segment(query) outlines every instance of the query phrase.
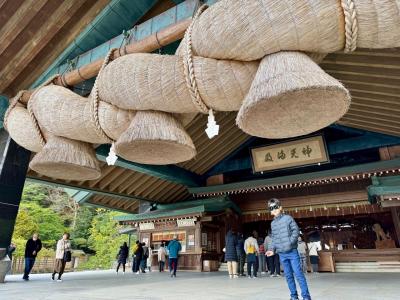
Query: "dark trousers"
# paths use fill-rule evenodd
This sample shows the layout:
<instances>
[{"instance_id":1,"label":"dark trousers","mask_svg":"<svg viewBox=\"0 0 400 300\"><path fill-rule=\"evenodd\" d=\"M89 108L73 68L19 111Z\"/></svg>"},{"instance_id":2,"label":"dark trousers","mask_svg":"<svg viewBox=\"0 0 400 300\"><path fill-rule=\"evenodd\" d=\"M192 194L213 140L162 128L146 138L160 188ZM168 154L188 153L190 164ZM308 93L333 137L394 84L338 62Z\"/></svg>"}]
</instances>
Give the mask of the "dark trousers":
<instances>
[{"instance_id":1,"label":"dark trousers","mask_svg":"<svg viewBox=\"0 0 400 300\"><path fill-rule=\"evenodd\" d=\"M165 262L163 261L159 261L159 272L163 272L164 270Z\"/></svg>"},{"instance_id":2,"label":"dark trousers","mask_svg":"<svg viewBox=\"0 0 400 300\"><path fill-rule=\"evenodd\" d=\"M137 257L133 257L132 268L132 272L136 273L139 269L139 263L140 263Z\"/></svg>"},{"instance_id":3,"label":"dark trousers","mask_svg":"<svg viewBox=\"0 0 400 300\"><path fill-rule=\"evenodd\" d=\"M26 279L30 278L29 277L29 275L33 267L35 262L35 258L25 258L25 265L24 274L23 278Z\"/></svg>"},{"instance_id":4,"label":"dark trousers","mask_svg":"<svg viewBox=\"0 0 400 300\"><path fill-rule=\"evenodd\" d=\"M239 255L238 274L240 275L244 275L244 268L246 257L245 253L243 253Z\"/></svg>"},{"instance_id":5,"label":"dark trousers","mask_svg":"<svg viewBox=\"0 0 400 300\"><path fill-rule=\"evenodd\" d=\"M248 254L247 257L247 270L248 276L251 276L251 267L253 267L253 276L256 277L257 277L257 271L256 264L257 258L255 254Z\"/></svg>"},{"instance_id":6,"label":"dark trousers","mask_svg":"<svg viewBox=\"0 0 400 300\"><path fill-rule=\"evenodd\" d=\"M147 258L145 258L141 260L139 265L140 265L141 272L144 273L145 273L145 270L147 266Z\"/></svg>"},{"instance_id":7,"label":"dark trousers","mask_svg":"<svg viewBox=\"0 0 400 300\"><path fill-rule=\"evenodd\" d=\"M267 257L268 264L268 268L271 275L274 274L280 274L280 263L279 256L280 255L276 254L275 255Z\"/></svg>"},{"instance_id":8,"label":"dark trousers","mask_svg":"<svg viewBox=\"0 0 400 300\"><path fill-rule=\"evenodd\" d=\"M178 260L178 258L169 258L169 268L170 272L173 272L173 275L176 275Z\"/></svg>"},{"instance_id":9,"label":"dark trousers","mask_svg":"<svg viewBox=\"0 0 400 300\"><path fill-rule=\"evenodd\" d=\"M123 272L125 272L125 264L124 264L120 262L119 261L117 267L116 271L117 273L119 269L122 264Z\"/></svg>"}]
</instances>

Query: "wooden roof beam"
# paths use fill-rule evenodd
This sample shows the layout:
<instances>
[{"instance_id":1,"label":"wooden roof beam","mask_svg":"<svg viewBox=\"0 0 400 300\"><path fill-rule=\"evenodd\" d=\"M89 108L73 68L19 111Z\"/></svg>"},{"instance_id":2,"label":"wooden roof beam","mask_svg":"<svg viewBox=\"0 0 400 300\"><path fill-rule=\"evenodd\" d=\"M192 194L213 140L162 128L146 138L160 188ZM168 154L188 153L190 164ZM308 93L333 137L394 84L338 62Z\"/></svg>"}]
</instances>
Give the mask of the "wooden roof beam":
<instances>
[{"instance_id":1,"label":"wooden roof beam","mask_svg":"<svg viewBox=\"0 0 400 300\"><path fill-rule=\"evenodd\" d=\"M146 165L132 162L119 158L115 164L117 166L122 168L131 170L142 173L176 183L188 186L200 186L204 183L202 177L194 173L182 168L175 165ZM97 158L101 161L106 161L106 157L108 156L110 145L100 145L96 150L96 154Z\"/></svg>"}]
</instances>

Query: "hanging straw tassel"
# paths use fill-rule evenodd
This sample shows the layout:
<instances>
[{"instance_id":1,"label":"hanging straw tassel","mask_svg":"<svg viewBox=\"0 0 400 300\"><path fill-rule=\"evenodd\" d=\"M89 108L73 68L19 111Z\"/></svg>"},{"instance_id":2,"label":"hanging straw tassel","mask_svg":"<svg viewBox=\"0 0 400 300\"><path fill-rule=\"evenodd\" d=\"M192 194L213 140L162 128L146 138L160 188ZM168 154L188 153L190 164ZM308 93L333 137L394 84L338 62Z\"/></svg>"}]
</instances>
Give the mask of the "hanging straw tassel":
<instances>
[{"instance_id":1,"label":"hanging straw tassel","mask_svg":"<svg viewBox=\"0 0 400 300\"><path fill-rule=\"evenodd\" d=\"M116 153L120 156L130 161L147 164L155 164L160 165L177 163L192 159L196 154L195 146L183 127L171 114L167 113L152 111L138 111L132 121L129 127L120 137L115 144Z\"/></svg>"},{"instance_id":2,"label":"hanging straw tassel","mask_svg":"<svg viewBox=\"0 0 400 300\"><path fill-rule=\"evenodd\" d=\"M61 137L54 136L50 136L42 150L36 154L30 163L29 167L36 172L46 176L59 179L83 181L86 180L95 180L101 176L101 172L98 160L96 158L95 152L91 145L84 142L76 141Z\"/></svg>"},{"instance_id":3,"label":"hanging straw tassel","mask_svg":"<svg viewBox=\"0 0 400 300\"><path fill-rule=\"evenodd\" d=\"M243 131L251 135L266 138L288 138L308 134L325 127L340 119L348 110L350 103L350 95L340 82L327 74L304 53L296 52L279 52L265 57L261 62L255 78L249 92L242 105L237 116L236 122Z\"/></svg>"}]
</instances>

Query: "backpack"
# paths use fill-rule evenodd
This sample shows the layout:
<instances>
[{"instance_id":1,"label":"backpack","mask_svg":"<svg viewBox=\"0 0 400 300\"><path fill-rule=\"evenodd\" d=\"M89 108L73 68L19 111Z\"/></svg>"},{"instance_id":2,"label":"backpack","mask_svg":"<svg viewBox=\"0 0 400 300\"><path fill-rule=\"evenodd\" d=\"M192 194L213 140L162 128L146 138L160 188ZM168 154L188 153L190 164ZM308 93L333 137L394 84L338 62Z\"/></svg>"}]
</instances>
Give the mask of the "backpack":
<instances>
[{"instance_id":1,"label":"backpack","mask_svg":"<svg viewBox=\"0 0 400 300\"><path fill-rule=\"evenodd\" d=\"M255 253L255 249L254 245L250 244L251 245L248 245L246 250L247 254L253 254Z\"/></svg>"}]
</instances>

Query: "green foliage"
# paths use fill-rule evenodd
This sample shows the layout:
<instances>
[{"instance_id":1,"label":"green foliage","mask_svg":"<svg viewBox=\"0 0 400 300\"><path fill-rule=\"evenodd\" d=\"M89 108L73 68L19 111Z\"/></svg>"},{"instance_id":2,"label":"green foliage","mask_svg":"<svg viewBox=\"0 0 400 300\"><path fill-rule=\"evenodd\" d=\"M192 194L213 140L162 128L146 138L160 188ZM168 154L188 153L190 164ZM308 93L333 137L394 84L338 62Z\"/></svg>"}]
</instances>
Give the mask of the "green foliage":
<instances>
[{"instance_id":1,"label":"green foliage","mask_svg":"<svg viewBox=\"0 0 400 300\"><path fill-rule=\"evenodd\" d=\"M43 245L44 247L53 248L56 242L62 235L65 230L63 223L59 215L49 208L45 208L34 202L31 203L21 202L18 216L16 222L13 238L14 239L22 238L26 240L30 238L34 232L38 232Z\"/></svg>"},{"instance_id":2,"label":"green foliage","mask_svg":"<svg viewBox=\"0 0 400 300\"><path fill-rule=\"evenodd\" d=\"M74 248L81 249L87 252L91 252L89 248L88 241L90 234L89 228L90 229L93 218L96 214L96 209L89 207L83 206L79 208L76 221L75 228L71 231L72 245Z\"/></svg>"},{"instance_id":3,"label":"green foliage","mask_svg":"<svg viewBox=\"0 0 400 300\"><path fill-rule=\"evenodd\" d=\"M31 238L33 233L38 232L44 248L39 253L38 257L51 257L55 255L54 251L57 239L58 241L64 232L71 232L72 249L79 249L83 250L87 253L94 253L86 263L80 265L80 269L85 269L110 268L122 243L127 240L127 235L119 235L118 231L120 227L113 217L120 214L103 209L97 209L85 206L80 206L61 189L54 188L49 186L27 183L24 189L13 235L13 241L17 247L14 253L15 258L24 256L26 241Z\"/></svg>"},{"instance_id":4,"label":"green foliage","mask_svg":"<svg viewBox=\"0 0 400 300\"><path fill-rule=\"evenodd\" d=\"M118 231L120 227L117 222L113 220L113 217L121 213L107 211L99 209L96 216L93 218L90 230L89 244L91 248L95 250L96 254L90 257L89 260L81 267L88 269L100 268L101 269L106 269L110 268L117 255L119 248L126 239L126 236L119 235Z\"/></svg>"}]
</instances>

